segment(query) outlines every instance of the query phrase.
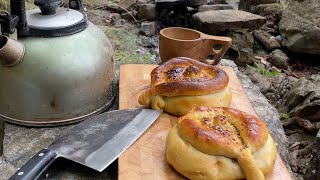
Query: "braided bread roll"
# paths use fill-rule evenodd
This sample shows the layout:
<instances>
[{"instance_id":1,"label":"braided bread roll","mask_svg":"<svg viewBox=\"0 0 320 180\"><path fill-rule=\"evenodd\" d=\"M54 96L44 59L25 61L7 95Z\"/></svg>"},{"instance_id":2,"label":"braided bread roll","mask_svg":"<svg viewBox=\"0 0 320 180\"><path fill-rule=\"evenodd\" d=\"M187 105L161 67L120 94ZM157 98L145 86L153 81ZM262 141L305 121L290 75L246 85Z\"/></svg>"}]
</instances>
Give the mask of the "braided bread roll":
<instances>
[{"instance_id":1,"label":"braided bread roll","mask_svg":"<svg viewBox=\"0 0 320 180\"><path fill-rule=\"evenodd\" d=\"M191 179L206 179L210 180L221 179L235 179L260 180L264 180L264 175L272 170L276 159L276 147L272 138L269 134L266 125L258 118L237 110L229 108L210 108L202 106L194 109L184 116L179 118L178 123L171 130L168 135L166 143L166 159L175 169L183 175Z\"/></svg>"},{"instance_id":2,"label":"braided bread roll","mask_svg":"<svg viewBox=\"0 0 320 180\"><path fill-rule=\"evenodd\" d=\"M231 102L231 92L228 86L229 78L227 74L221 69L189 58L182 57L178 58L174 58L155 68L151 73L151 88L147 89L139 98L139 103L151 107L152 109L163 110L177 116L181 116L185 114L193 108L201 105L205 106L224 107L228 107Z\"/></svg>"}]
</instances>

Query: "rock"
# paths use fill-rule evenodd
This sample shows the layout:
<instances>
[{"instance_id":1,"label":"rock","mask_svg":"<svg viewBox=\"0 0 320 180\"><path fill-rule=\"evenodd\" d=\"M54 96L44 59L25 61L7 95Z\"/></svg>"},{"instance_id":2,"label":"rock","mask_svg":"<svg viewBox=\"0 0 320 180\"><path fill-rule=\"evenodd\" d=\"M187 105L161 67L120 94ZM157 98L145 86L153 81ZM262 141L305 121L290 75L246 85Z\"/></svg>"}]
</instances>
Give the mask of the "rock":
<instances>
[{"instance_id":1,"label":"rock","mask_svg":"<svg viewBox=\"0 0 320 180\"><path fill-rule=\"evenodd\" d=\"M140 36L141 38L141 43L140 45L147 48L152 49L157 49L158 51L159 47L158 49L159 45L159 38L155 36L150 37L144 36Z\"/></svg>"},{"instance_id":2,"label":"rock","mask_svg":"<svg viewBox=\"0 0 320 180\"><path fill-rule=\"evenodd\" d=\"M1 178L6 179L7 179L13 174L14 174L17 169L13 166L15 165L10 164L10 162L8 162L4 156L0 156L0 170Z\"/></svg>"},{"instance_id":3,"label":"rock","mask_svg":"<svg viewBox=\"0 0 320 180\"><path fill-rule=\"evenodd\" d=\"M259 29L262 30L270 34L271 35L275 36L279 34L279 31L273 28L274 27L271 28L264 25ZM279 44L281 44L280 42Z\"/></svg>"},{"instance_id":4,"label":"rock","mask_svg":"<svg viewBox=\"0 0 320 180\"><path fill-rule=\"evenodd\" d=\"M207 4L209 5L216 4L227 4L226 0L207 0Z\"/></svg>"},{"instance_id":5,"label":"rock","mask_svg":"<svg viewBox=\"0 0 320 180\"><path fill-rule=\"evenodd\" d=\"M189 12L189 11L187 6L180 5L168 6L163 6L159 7L157 4L157 9L162 9L158 17L159 26L161 29L167 27L194 27L191 16L193 15Z\"/></svg>"},{"instance_id":6,"label":"rock","mask_svg":"<svg viewBox=\"0 0 320 180\"><path fill-rule=\"evenodd\" d=\"M86 12L87 16L88 14L88 18L92 23L93 21L96 25L101 26L112 25L111 22L112 13L109 12L105 10L95 9L89 12Z\"/></svg>"},{"instance_id":7,"label":"rock","mask_svg":"<svg viewBox=\"0 0 320 180\"><path fill-rule=\"evenodd\" d=\"M242 11L236 10L218 10L216 11L211 11L199 12L195 14L192 16L197 29L205 33L216 35L220 35L225 33L231 31L239 29L246 29L253 30L258 28L264 24L266 20L264 17L250 13Z\"/></svg>"},{"instance_id":8,"label":"rock","mask_svg":"<svg viewBox=\"0 0 320 180\"><path fill-rule=\"evenodd\" d=\"M203 5L199 6L198 11L198 12L202 12L212 10L220 10L233 9L233 7L227 4L215 4L213 5Z\"/></svg>"},{"instance_id":9,"label":"rock","mask_svg":"<svg viewBox=\"0 0 320 180\"><path fill-rule=\"evenodd\" d=\"M279 0L240 0L239 5L239 9L247 11L250 11L250 7L253 6L260 4L266 4L275 3Z\"/></svg>"},{"instance_id":10,"label":"rock","mask_svg":"<svg viewBox=\"0 0 320 180\"><path fill-rule=\"evenodd\" d=\"M231 49L239 53L240 49L247 48L253 48L254 43L254 39L251 33L248 31L244 29L245 30L237 30L229 33L226 35L230 37L231 39L232 37L232 44L230 48Z\"/></svg>"},{"instance_id":11,"label":"rock","mask_svg":"<svg viewBox=\"0 0 320 180\"><path fill-rule=\"evenodd\" d=\"M311 161L307 165L308 167L307 168L306 179L315 179L319 178L320 174L320 130L319 130L316 136L316 138L314 144L315 145L313 149L311 154L312 158Z\"/></svg>"},{"instance_id":12,"label":"rock","mask_svg":"<svg viewBox=\"0 0 320 180\"><path fill-rule=\"evenodd\" d=\"M307 78L316 84L320 84L320 74L312 74L312 75Z\"/></svg>"},{"instance_id":13,"label":"rock","mask_svg":"<svg viewBox=\"0 0 320 180\"><path fill-rule=\"evenodd\" d=\"M320 84L316 83L316 84L313 82L303 77L303 78L299 79L291 88L284 98L285 99L285 103L283 106L287 107L286 111L289 112L290 116L299 116L306 119L311 120L319 120L320 118Z\"/></svg>"},{"instance_id":14,"label":"rock","mask_svg":"<svg viewBox=\"0 0 320 180\"><path fill-rule=\"evenodd\" d=\"M303 1L290 1L286 8L282 14L282 18L279 24L279 29L283 39L282 44L288 47L289 50L294 52L320 55L320 4L318 0L305 0Z\"/></svg>"},{"instance_id":15,"label":"rock","mask_svg":"<svg viewBox=\"0 0 320 180\"><path fill-rule=\"evenodd\" d=\"M294 83L295 83L300 79L290 76L287 77L288 81L288 87L289 85L288 89L290 89Z\"/></svg>"},{"instance_id":16,"label":"rock","mask_svg":"<svg viewBox=\"0 0 320 180\"><path fill-rule=\"evenodd\" d=\"M288 111L292 110L295 107L304 100L305 97L309 94L311 89L315 89L316 87L313 83L305 78L301 78L300 80L293 85L291 89L286 96L285 99L287 101L286 106L288 106Z\"/></svg>"},{"instance_id":17,"label":"rock","mask_svg":"<svg viewBox=\"0 0 320 180\"><path fill-rule=\"evenodd\" d=\"M198 6L207 4L207 0L184 0L187 2L187 6Z\"/></svg>"},{"instance_id":18,"label":"rock","mask_svg":"<svg viewBox=\"0 0 320 180\"><path fill-rule=\"evenodd\" d=\"M172 3L184 1L185 0L155 0L155 3Z\"/></svg>"},{"instance_id":19,"label":"rock","mask_svg":"<svg viewBox=\"0 0 320 180\"><path fill-rule=\"evenodd\" d=\"M253 64L255 59L253 51L251 48L243 48L239 50L238 58L237 56L234 61L237 65L251 65Z\"/></svg>"},{"instance_id":20,"label":"rock","mask_svg":"<svg viewBox=\"0 0 320 180\"><path fill-rule=\"evenodd\" d=\"M279 22L281 18L282 14L282 9L283 9L280 4L276 3L271 3L273 4L260 4L256 6L251 7L250 12L256 14L266 17L268 21L270 21L277 25Z\"/></svg>"},{"instance_id":21,"label":"rock","mask_svg":"<svg viewBox=\"0 0 320 180\"><path fill-rule=\"evenodd\" d=\"M199 11L195 8L191 7L187 7L188 12L193 14L198 12Z\"/></svg>"},{"instance_id":22,"label":"rock","mask_svg":"<svg viewBox=\"0 0 320 180\"><path fill-rule=\"evenodd\" d=\"M252 68L247 68L246 70L246 74L255 85L259 87L260 91L262 94L266 94L270 88L271 86L271 81L269 77L264 76L257 71L256 69Z\"/></svg>"},{"instance_id":23,"label":"rock","mask_svg":"<svg viewBox=\"0 0 320 180\"><path fill-rule=\"evenodd\" d=\"M3 152L3 146L4 132L5 134L4 129L5 129L4 124L5 124L4 120L0 119L0 158L2 156Z\"/></svg>"},{"instance_id":24,"label":"rock","mask_svg":"<svg viewBox=\"0 0 320 180\"><path fill-rule=\"evenodd\" d=\"M134 21L135 20L133 14L127 13L129 12L125 12L120 14L122 18L127 20L130 21Z\"/></svg>"},{"instance_id":25,"label":"rock","mask_svg":"<svg viewBox=\"0 0 320 180\"><path fill-rule=\"evenodd\" d=\"M233 7L233 9L238 9L239 3L240 0L226 0L227 3Z\"/></svg>"},{"instance_id":26,"label":"rock","mask_svg":"<svg viewBox=\"0 0 320 180\"><path fill-rule=\"evenodd\" d=\"M289 59L288 56L279 49L275 49L277 50L272 51L270 55L270 60L271 64L277 67L278 68L283 69L287 69L288 67L288 63Z\"/></svg>"},{"instance_id":27,"label":"rock","mask_svg":"<svg viewBox=\"0 0 320 180\"><path fill-rule=\"evenodd\" d=\"M142 22L141 25L141 32L142 34L147 36L151 36L156 34L156 22L154 21L150 21L152 22Z\"/></svg>"},{"instance_id":28,"label":"rock","mask_svg":"<svg viewBox=\"0 0 320 180\"><path fill-rule=\"evenodd\" d=\"M274 38L277 40L280 45L281 45L282 39L281 35L278 35Z\"/></svg>"},{"instance_id":29,"label":"rock","mask_svg":"<svg viewBox=\"0 0 320 180\"><path fill-rule=\"evenodd\" d=\"M260 29L266 31L271 34L274 35L278 35L279 33L278 25L282 15L282 9L283 9L281 5L277 3L273 3L271 4L261 4L254 6L251 7L250 12L256 14L260 15L266 18L267 19L267 23L263 25Z\"/></svg>"},{"instance_id":30,"label":"rock","mask_svg":"<svg viewBox=\"0 0 320 180\"><path fill-rule=\"evenodd\" d=\"M252 32L253 36L257 41L258 42L267 50L270 51L281 47L281 46L278 42L274 37L272 39L272 35L265 31L261 30L256 30Z\"/></svg>"},{"instance_id":31,"label":"rock","mask_svg":"<svg viewBox=\"0 0 320 180\"><path fill-rule=\"evenodd\" d=\"M278 90L283 88L284 87L280 87L280 85L286 78L287 77L283 74L280 74L276 76L272 79L272 83L274 87Z\"/></svg>"},{"instance_id":32,"label":"rock","mask_svg":"<svg viewBox=\"0 0 320 180\"><path fill-rule=\"evenodd\" d=\"M145 4L149 3L149 0L138 0L137 3L140 4Z\"/></svg>"},{"instance_id":33,"label":"rock","mask_svg":"<svg viewBox=\"0 0 320 180\"><path fill-rule=\"evenodd\" d=\"M319 121L320 117L320 88L316 89L314 89L314 91L307 96L303 101L303 102L299 104L289 112L290 116L297 116L302 117L311 121ZM318 92L315 92L316 91Z\"/></svg>"},{"instance_id":34,"label":"rock","mask_svg":"<svg viewBox=\"0 0 320 180\"><path fill-rule=\"evenodd\" d=\"M202 5L207 4L207 0L156 0L154 1L158 4L164 3L167 4L171 3L176 4L180 4L193 7L194 6L198 6Z\"/></svg>"},{"instance_id":35,"label":"rock","mask_svg":"<svg viewBox=\"0 0 320 180\"><path fill-rule=\"evenodd\" d=\"M274 26L274 22L270 21L267 21L265 25L266 25L266 27L272 28Z\"/></svg>"},{"instance_id":36,"label":"rock","mask_svg":"<svg viewBox=\"0 0 320 180\"><path fill-rule=\"evenodd\" d=\"M120 14L118 13L112 13L111 16L111 24L117 26L121 26L122 24L122 19Z\"/></svg>"},{"instance_id":37,"label":"rock","mask_svg":"<svg viewBox=\"0 0 320 180\"><path fill-rule=\"evenodd\" d=\"M312 158L309 164L310 164L307 169L306 178L307 179L315 179L319 178L320 174L320 140L319 140L320 138L319 138L316 140L315 147L312 151Z\"/></svg>"},{"instance_id":38,"label":"rock","mask_svg":"<svg viewBox=\"0 0 320 180\"><path fill-rule=\"evenodd\" d=\"M138 9L137 18L140 20L155 21L157 16L156 5L154 4L142 4L138 6Z\"/></svg>"},{"instance_id":39,"label":"rock","mask_svg":"<svg viewBox=\"0 0 320 180\"><path fill-rule=\"evenodd\" d=\"M127 9L134 5L136 2L136 0L120 0L118 4L120 6L123 8Z\"/></svg>"}]
</instances>

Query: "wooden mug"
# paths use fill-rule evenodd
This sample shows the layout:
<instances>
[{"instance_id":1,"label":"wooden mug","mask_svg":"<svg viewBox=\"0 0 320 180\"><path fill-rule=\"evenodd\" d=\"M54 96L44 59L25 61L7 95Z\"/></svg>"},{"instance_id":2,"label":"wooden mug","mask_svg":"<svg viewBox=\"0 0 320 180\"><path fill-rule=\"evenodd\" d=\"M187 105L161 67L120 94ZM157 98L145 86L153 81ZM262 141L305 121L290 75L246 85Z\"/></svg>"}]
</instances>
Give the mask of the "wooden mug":
<instances>
[{"instance_id":1,"label":"wooden mug","mask_svg":"<svg viewBox=\"0 0 320 180\"><path fill-rule=\"evenodd\" d=\"M171 27L160 30L160 36L159 49L161 61L163 62L167 61L172 58L177 57L187 57L198 60L205 63L215 65L219 63L226 50L230 47L232 43L232 39L228 37L208 35L198 31L192 29L176 27ZM214 60L209 60L206 58L210 55L214 55Z\"/></svg>"}]
</instances>

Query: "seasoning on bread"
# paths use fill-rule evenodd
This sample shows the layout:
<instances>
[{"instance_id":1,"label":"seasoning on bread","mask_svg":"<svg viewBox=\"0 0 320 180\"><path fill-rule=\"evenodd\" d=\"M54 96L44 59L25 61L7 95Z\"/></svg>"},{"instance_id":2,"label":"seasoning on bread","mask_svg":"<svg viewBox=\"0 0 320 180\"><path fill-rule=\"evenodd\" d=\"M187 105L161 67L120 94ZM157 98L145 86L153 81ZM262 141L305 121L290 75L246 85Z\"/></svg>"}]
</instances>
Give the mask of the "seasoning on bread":
<instances>
[{"instance_id":1,"label":"seasoning on bread","mask_svg":"<svg viewBox=\"0 0 320 180\"><path fill-rule=\"evenodd\" d=\"M151 87L144 92L139 98L139 103L150 107L154 109L163 110L174 115L181 116L185 114L190 110L195 107L203 105L205 106L224 107L229 107L231 100L231 92L228 86L229 78L227 74L221 69L215 66L212 66L189 58L181 57L174 58L155 68L151 73Z\"/></svg>"},{"instance_id":2,"label":"seasoning on bread","mask_svg":"<svg viewBox=\"0 0 320 180\"><path fill-rule=\"evenodd\" d=\"M219 108L199 107L192 110L184 116L179 118L178 123L170 130L166 143L166 159L175 169L183 175L191 179L235 179L260 180L264 180L264 175L272 170L276 159L276 147L272 138L269 134L266 125L258 118L241 111L229 108Z\"/></svg>"}]
</instances>

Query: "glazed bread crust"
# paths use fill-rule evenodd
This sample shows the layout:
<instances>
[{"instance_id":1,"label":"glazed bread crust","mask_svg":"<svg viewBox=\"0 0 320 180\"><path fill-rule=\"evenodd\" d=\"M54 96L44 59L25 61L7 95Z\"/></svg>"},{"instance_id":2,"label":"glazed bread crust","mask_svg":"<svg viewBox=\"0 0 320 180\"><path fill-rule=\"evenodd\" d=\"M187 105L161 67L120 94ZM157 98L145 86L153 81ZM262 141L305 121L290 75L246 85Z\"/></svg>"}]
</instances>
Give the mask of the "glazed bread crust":
<instances>
[{"instance_id":1,"label":"glazed bread crust","mask_svg":"<svg viewBox=\"0 0 320 180\"><path fill-rule=\"evenodd\" d=\"M151 73L151 86L155 92L160 95L167 96L197 95L202 95L209 94L221 91L227 87L229 81L229 77L224 71L217 67L202 63L198 61L189 58L183 57L177 57L179 58L174 58L168 61L162 65L154 69Z\"/></svg>"},{"instance_id":2,"label":"glazed bread crust","mask_svg":"<svg viewBox=\"0 0 320 180\"><path fill-rule=\"evenodd\" d=\"M190 110L195 107L201 106L228 107L231 102L232 93L228 87L229 77L223 70L214 66L208 65L192 59L183 57L179 58L174 58L159 66L151 72L151 87L143 92L140 96L138 100L140 104L145 105L153 109L164 110L164 111L177 116L181 116L185 114Z\"/></svg>"},{"instance_id":3,"label":"glazed bread crust","mask_svg":"<svg viewBox=\"0 0 320 180\"><path fill-rule=\"evenodd\" d=\"M179 119L177 125L172 128L167 138L166 147L166 156L168 163L172 165L178 172L191 179L240 179L245 178L249 180L257 180L264 179L264 174L270 172L273 168L276 157L276 148L273 140L269 134L266 125L260 119L243 112L229 108L218 108L198 107Z\"/></svg>"}]
</instances>

